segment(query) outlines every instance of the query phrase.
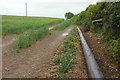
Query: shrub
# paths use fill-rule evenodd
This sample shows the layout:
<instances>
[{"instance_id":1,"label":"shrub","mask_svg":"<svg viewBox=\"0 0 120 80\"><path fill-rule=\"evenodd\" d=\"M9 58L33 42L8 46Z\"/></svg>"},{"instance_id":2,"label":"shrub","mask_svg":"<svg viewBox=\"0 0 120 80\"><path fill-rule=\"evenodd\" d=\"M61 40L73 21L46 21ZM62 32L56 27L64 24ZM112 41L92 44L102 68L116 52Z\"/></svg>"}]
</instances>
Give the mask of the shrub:
<instances>
[{"instance_id":1,"label":"shrub","mask_svg":"<svg viewBox=\"0 0 120 80\"><path fill-rule=\"evenodd\" d=\"M120 39L116 40L113 40L110 47L110 51L112 59L113 59L118 66L119 71L120 69Z\"/></svg>"},{"instance_id":2,"label":"shrub","mask_svg":"<svg viewBox=\"0 0 120 80\"><path fill-rule=\"evenodd\" d=\"M120 36L120 3L118 2L114 3L116 2L104 3L106 2L98 2L98 3L94 5L90 5L85 9L87 10L83 11L80 13L75 16L77 16L74 21L75 21L74 23L78 24L83 26L84 28L85 29L90 26L91 26L91 29L89 29L93 32L99 33L103 35L103 36L107 36L107 38L110 37L112 41L113 40L117 40ZM95 23L93 26L92 21L94 20L98 20L96 19L101 19L103 20L102 23ZM102 39L106 39L105 37ZM109 44L110 39L108 42Z\"/></svg>"},{"instance_id":3,"label":"shrub","mask_svg":"<svg viewBox=\"0 0 120 80\"><path fill-rule=\"evenodd\" d=\"M68 11L65 15L65 18L68 19L72 18L74 15L73 13L69 12Z\"/></svg>"}]
</instances>

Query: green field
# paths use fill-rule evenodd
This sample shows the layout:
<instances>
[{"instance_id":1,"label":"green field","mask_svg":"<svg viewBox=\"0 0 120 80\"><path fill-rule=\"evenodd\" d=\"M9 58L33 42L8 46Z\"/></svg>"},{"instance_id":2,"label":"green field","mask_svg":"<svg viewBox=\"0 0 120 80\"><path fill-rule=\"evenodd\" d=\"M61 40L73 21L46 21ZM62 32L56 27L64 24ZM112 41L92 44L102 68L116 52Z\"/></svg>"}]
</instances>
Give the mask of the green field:
<instances>
[{"instance_id":1,"label":"green field","mask_svg":"<svg viewBox=\"0 0 120 80\"><path fill-rule=\"evenodd\" d=\"M35 29L33 30L38 29L44 27L46 27L57 24L63 21L63 19L59 18L55 18L41 17L30 17L16 16L2 16L2 35L5 36L9 34L19 34L25 32L26 30L33 29L31 30Z\"/></svg>"},{"instance_id":2,"label":"green field","mask_svg":"<svg viewBox=\"0 0 120 80\"><path fill-rule=\"evenodd\" d=\"M49 34L49 29L47 28L53 25L56 25L61 22L65 20L60 18L56 18L40 17L31 17L15 16L2 16L2 35L4 36L12 34L19 34L19 35L15 41L14 44L14 46L17 50L21 48L28 47L30 46L40 38L44 37L45 35Z\"/></svg>"}]
</instances>

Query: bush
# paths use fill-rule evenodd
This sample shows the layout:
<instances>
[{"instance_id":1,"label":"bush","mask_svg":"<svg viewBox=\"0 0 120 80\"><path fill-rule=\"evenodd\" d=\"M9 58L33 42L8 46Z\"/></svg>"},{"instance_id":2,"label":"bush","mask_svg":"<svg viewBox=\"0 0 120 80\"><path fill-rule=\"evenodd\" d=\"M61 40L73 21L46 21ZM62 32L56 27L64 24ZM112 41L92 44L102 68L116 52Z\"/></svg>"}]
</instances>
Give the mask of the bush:
<instances>
[{"instance_id":1,"label":"bush","mask_svg":"<svg viewBox=\"0 0 120 80\"><path fill-rule=\"evenodd\" d=\"M110 47L110 51L112 59L114 60L117 65L119 70L120 70L120 39L116 40L113 40Z\"/></svg>"},{"instance_id":2,"label":"bush","mask_svg":"<svg viewBox=\"0 0 120 80\"><path fill-rule=\"evenodd\" d=\"M78 24L83 26L84 28L85 29L90 26L91 26L91 29L89 29L93 32L99 33L104 35L102 36L108 36L112 39L110 40L117 40L120 36L120 3L118 2L114 3L116 2L104 3L106 2L99 2L95 5L90 5L85 9L87 10L83 11L80 13L75 16L77 16L74 21L75 21L74 23ZM101 19L103 20L102 23L98 23L92 24L93 19L94 20L98 20L96 19ZM110 41L109 39L108 43Z\"/></svg>"},{"instance_id":3,"label":"bush","mask_svg":"<svg viewBox=\"0 0 120 80\"><path fill-rule=\"evenodd\" d=\"M72 18L74 15L73 13L69 12L68 11L65 15L65 18L68 19Z\"/></svg>"}]
</instances>

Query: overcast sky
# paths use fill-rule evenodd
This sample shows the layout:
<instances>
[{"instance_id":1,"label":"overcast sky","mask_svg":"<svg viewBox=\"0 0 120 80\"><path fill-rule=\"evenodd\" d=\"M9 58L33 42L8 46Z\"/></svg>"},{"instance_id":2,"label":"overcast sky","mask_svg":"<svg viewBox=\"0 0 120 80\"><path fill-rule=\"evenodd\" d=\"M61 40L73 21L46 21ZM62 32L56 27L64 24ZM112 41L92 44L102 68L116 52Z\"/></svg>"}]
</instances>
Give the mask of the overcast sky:
<instances>
[{"instance_id":1,"label":"overcast sky","mask_svg":"<svg viewBox=\"0 0 120 80\"><path fill-rule=\"evenodd\" d=\"M87 1L81 0L0 0L0 15L12 15L25 16L25 2L27 2L28 6L28 16L38 16L42 17L40 16L45 17L58 17L63 18L65 13L67 12L71 12L75 14L79 13L84 10L85 10L87 6L91 4L95 4L98 0L85 0Z\"/></svg>"}]
</instances>

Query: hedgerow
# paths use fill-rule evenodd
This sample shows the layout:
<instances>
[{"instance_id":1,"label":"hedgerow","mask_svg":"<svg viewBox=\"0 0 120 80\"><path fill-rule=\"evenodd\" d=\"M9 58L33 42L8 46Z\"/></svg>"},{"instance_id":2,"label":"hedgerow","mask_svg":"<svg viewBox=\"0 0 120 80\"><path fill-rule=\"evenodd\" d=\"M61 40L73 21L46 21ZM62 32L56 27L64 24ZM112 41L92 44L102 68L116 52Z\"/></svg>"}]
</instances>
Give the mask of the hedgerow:
<instances>
[{"instance_id":1,"label":"hedgerow","mask_svg":"<svg viewBox=\"0 0 120 80\"><path fill-rule=\"evenodd\" d=\"M119 46L115 46L118 44L119 44L120 40L119 42L120 34L120 2L98 2L97 4L91 5L88 6L85 11L83 11L80 13L76 15L75 15L73 20L74 24L81 25L85 28L83 29L86 29L90 27L90 31L95 32L93 33L98 33L102 35L102 39L100 39L108 45L108 48L111 44L111 50L110 50L112 54L110 55L113 56L117 64L120 66L120 64L119 60L116 60L119 56L120 59L120 56L118 54L120 53L119 50ZM99 22L94 23L91 21L96 20L98 19L102 19L102 22L101 23ZM115 45L112 45L113 44Z\"/></svg>"}]
</instances>

